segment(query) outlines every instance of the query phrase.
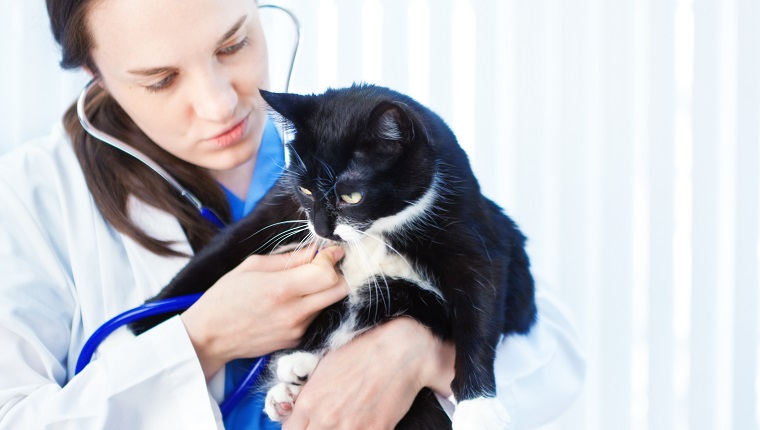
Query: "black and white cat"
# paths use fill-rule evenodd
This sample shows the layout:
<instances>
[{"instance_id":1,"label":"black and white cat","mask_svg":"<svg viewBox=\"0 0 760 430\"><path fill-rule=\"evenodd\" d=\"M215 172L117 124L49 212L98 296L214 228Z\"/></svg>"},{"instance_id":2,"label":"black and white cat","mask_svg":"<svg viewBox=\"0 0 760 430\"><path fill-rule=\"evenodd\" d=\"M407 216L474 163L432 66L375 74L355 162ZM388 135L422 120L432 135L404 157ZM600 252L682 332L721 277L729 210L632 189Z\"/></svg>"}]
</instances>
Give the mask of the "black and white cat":
<instances>
[{"instance_id":1,"label":"black and white cat","mask_svg":"<svg viewBox=\"0 0 760 430\"><path fill-rule=\"evenodd\" d=\"M340 267L350 287L349 297L327 309L312 323L298 348L279 357L274 372L280 380L268 391L266 412L274 419L281 419L273 406L275 402L292 402L324 353L344 344L363 331L401 315L413 317L456 346L455 375L451 388L458 405L452 422L455 429L508 427L503 416L493 413L496 392L494 370L495 349L503 335L528 333L535 319L534 288L523 236L498 206L482 195L467 158L450 129L436 114L409 97L385 88L369 85L355 85L349 88L333 89L319 95L281 94L261 91L263 98L294 132L294 139L288 144L289 164L282 178L249 216L225 230L189 262L156 299L204 291L251 253L271 253L276 247L311 240L323 240L341 243L346 252ZM453 426L430 390L423 390L397 428L439 429ZM136 329L140 331L158 322L152 319Z\"/></svg>"}]
</instances>

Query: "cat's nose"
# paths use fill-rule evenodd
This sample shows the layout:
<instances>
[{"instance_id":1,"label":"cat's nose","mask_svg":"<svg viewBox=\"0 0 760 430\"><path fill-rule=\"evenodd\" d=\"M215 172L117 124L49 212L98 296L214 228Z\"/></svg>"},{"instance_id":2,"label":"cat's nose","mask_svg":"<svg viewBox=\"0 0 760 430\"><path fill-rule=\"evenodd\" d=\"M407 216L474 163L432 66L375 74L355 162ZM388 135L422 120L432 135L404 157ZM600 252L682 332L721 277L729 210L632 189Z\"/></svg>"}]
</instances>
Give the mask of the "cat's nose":
<instances>
[{"instance_id":1,"label":"cat's nose","mask_svg":"<svg viewBox=\"0 0 760 430\"><path fill-rule=\"evenodd\" d=\"M343 242L342 238L335 234L335 223L325 217L318 217L313 223L315 233L322 238L338 242Z\"/></svg>"},{"instance_id":2,"label":"cat's nose","mask_svg":"<svg viewBox=\"0 0 760 430\"><path fill-rule=\"evenodd\" d=\"M344 240L339 236L338 235L326 232L321 232L317 229L317 234L320 238L340 243L344 242Z\"/></svg>"}]
</instances>

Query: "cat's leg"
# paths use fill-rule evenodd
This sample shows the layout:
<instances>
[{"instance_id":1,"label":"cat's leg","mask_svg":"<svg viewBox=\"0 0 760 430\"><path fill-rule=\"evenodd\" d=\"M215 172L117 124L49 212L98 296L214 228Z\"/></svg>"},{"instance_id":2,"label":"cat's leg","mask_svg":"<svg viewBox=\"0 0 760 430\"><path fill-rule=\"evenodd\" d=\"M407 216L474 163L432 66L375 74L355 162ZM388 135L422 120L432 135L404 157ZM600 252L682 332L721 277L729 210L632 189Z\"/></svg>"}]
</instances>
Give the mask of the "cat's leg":
<instances>
[{"instance_id":1,"label":"cat's leg","mask_svg":"<svg viewBox=\"0 0 760 430\"><path fill-rule=\"evenodd\" d=\"M465 357L457 351L455 370L456 375L452 384L452 391L457 402L456 410L452 418L452 430L507 430L512 428L511 416L505 407L495 396L495 389L488 389L478 392L477 387L482 385L490 388L493 376L493 359L482 360L480 364L475 363L472 356ZM489 379L488 383L481 378ZM468 374L473 378L468 380ZM488 348L493 348L489 344ZM477 382L480 378L481 382Z\"/></svg>"},{"instance_id":2,"label":"cat's leg","mask_svg":"<svg viewBox=\"0 0 760 430\"><path fill-rule=\"evenodd\" d=\"M511 428L511 416L502 403L495 398L496 393L494 372L495 350L500 335L492 301L488 303L488 294L472 294L467 297L458 297L454 303L457 320L453 329L456 349L455 374L451 387L457 406L452 419L453 430L503 430ZM478 303L478 296L483 298Z\"/></svg>"},{"instance_id":3,"label":"cat's leg","mask_svg":"<svg viewBox=\"0 0 760 430\"><path fill-rule=\"evenodd\" d=\"M149 300L150 302L173 297L205 292L224 275L237 266L247 257L253 254L264 254L271 251L276 243L299 242L307 233L289 233L302 215L299 208L292 199L283 194L280 189L275 187L248 217L222 231L186 265L158 295ZM130 328L136 334L140 334L180 312L178 311L153 316L131 323Z\"/></svg>"},{"instance_id":4,"label":"cat's leg","mask_svg":"<svg viewBox=\"0 0 760 430\"><path fill-rule=\"evenodd\" d=\"M323 351L329 335L339 327L347 308L347 298L324 309L311 324L304 335L296 352L284 354L270 366L276 366L273 372L276 376L268 393L265 402L265 413L274 421L281 421L290 414L290 411L306 381L311 376Z\"/></svg>"},{"instance_id":5,"label":"cat's leg","mask_svg":"<svg viewBox=\"0 0 760 430\"><path fill-rule=\"evenodd\" d=\"M457 335L456 377L452 384L452 390L459 401L453 419L454 430L473 429L511 429L511 416L503 404L495 398L495 381L493 377L493 365L499 334L494 332L493 327L501 325L498 330L507 335L526 334L536 320L536 310L534 298L534 282L529 269L530 264L525 248L525 238L510 219L505 217L494 204L494 217L500 231L497 237L510 238L509 258L505 259L508 265L490 264L495 287L491 291L497 291L497 297L487 293L491 288L476 290L469 299L459 296L456 303L468 303L469 312L464 306L457 309L457 315L464 315L463 324L458 324ZM490 297L497 306L490 306L483 300L479 301L474 297ZM458 376L475 374L475 384ZM480 385L489 389L479 395L475 388ZM477 339L481 336L474 344L470 339Z\"/></svg>"},{"instance_id":6,"label":"cat's leg","mask_svg":"<svg viewBox=\"0 0 760 430\"><path fill-rule=\"evenodd\" d=\"M180 295L204 292L224 275L237 266L246 258L253 254L268 254L278 244L297 242L307 234L292 234L294 225L299 225L297 220L303 216L297 203L282 191L282 185L278 185L269 192L253 212L235 224L224 229L196 255L190 261L155 298L158 299Z\"/></svg>"},{"instance_id":7,"label":"cat's leg","mask_svg":"<svg viewBox=\"0 0 760 430\"><path fill-rule=\"evenodd\" d=\"M297 351L295 352L281 356L277 361L275 370L277 378L277 382L267 393L265 404L265 412L272 421L280 422L289 415L295 402L303 387L316 368L319 361L319 354L303 351Z\"/></svg>"}]
</instances>

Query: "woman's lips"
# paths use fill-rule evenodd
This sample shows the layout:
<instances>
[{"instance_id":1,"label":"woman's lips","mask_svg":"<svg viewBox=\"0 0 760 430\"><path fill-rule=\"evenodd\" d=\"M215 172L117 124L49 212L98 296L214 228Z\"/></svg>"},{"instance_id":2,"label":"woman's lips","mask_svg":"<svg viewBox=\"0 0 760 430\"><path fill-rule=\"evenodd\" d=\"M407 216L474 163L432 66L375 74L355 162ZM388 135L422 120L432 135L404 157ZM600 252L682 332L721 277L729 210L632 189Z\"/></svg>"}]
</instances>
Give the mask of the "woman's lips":
<instances>
[{"instance_id":1,"label":"woman's lips","mask_svg":"<svg viewBox=\"0 0 760 430\"><path fill-rule=\"evenodd\" d=\"M236 125L227 131L211 139L210 142L221 148L230 146L238 142L248 131L248 126L249 116L247 116Z\"/></svg>"}]
</instances>

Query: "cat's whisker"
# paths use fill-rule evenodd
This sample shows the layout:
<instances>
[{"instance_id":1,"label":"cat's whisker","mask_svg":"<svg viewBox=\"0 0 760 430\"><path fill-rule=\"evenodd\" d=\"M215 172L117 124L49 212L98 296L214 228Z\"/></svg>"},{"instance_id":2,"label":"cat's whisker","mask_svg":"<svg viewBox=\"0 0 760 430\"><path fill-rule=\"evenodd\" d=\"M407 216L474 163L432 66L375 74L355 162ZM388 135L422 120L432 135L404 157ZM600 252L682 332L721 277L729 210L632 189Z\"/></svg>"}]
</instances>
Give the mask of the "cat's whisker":
<instances>
[{"instance_id":1,"label":"cat's whisker","mask_svg":"<svg viewBox=\"0 0 760 430\"><path fill-rule=\"evenodd\" d=\"M301 168L306 171L306 165L303 160L295 149L292 144L292 142L288 142L286 145L288 146L289 152L293 155L295 155L296 160Z\"/></svg>"},{"instance_id":2,"label":"cat's whisker","mask_svg":"<svg viewBox=\"0 0 760 430\"><path fill-rule=\"evenodd\" d=\"M314 234L310 232L310 233L297 244L293 253L292 255L291 253L291 258L288 262L287 266L285 267L289 267L292 260L292 256L293 255L299 251L317 242Z\"/></svg>"},{"instance_id":3,"label":"cat's whisker","mask_svg":"<svg viewBox=\"0 0 760 430\"><path fill-rule=\"evenodd\" d=\"M390 250L394 253L412 270L415 270L412 266L403 255L386 241L380 237L366 232L360 232L366 237L368 237L378 242L383 245L386 249ZM386 290L388 294L388 308L390 308L391 294L387 279L384 272L382 270L378 270L383 280Z\"/></svg>"},{"instance_id":4,"label":"cat's whisker","mask_svg":"<svg viewBox=\"0 0 760 430\"><path fill-rule=\"evenodd\" d=\"M331 166L330 166L321 159L317 158L319 162L323 167L329 178L331 182L335 182L335 178L336 178L334 171Z\"/></svg>"},{"instance_id":5,"label":"cat's whisker","mask_svg":"<svg viewBox=\"0 0 760 430\"><path fill-rule=\"evenodd\" d=\"M309 246L315 245L319 250L319 245L316 245L317 244L317 240L318 238L310 231L308 235L303 239L302 239L296 247L296 250L299 251Z\"/></svg>"},{"instance_id":6,"label":"cat's whisker","mask_svg":"<svg viewBox=\"0 0 760 430\"><path fill-rule=\"evenodd\" d=\"M365 274L370 276L372 284L367 284L368 298L368 302L372 304L372 293L373 287L377 292L378 298L381 298L382 291L380 289L374 272L371 267L366 267L370 262L370 254L359 240L351 243L352 247L357 254L365 254L358 260L360 261ZM375 320L379 311L379 301L375 301ZM369 307L367 311L371 311Z\"/></svg>"},{"instance_id":7,"label":"cat's whisker","mask_svg":"<svg viewBox=\"0 0 760 430\"><path fill-rule=\"evenodd\" d=\"M320 251L325 248L331 244L331 241L315 234L312 231L312 235L314 236L315 243L319 243L317 245L317 250Z\"/></svg>"},{"instance_id":8,"label":"cat's whisker","mask_svg":"<svg viewBox=\"0 0 760 430\"><path fill-rule=\"evenodd\" d=\"M288 220L270 224L264 227L250 235L242 239L239 243L242 243L252 238L262 232L270 228L286 224L304 224L309 222L306 220Z\"/></svg>"},{"instance_id":9,"label":"cat's whisker","mask_svg":"<svg viewBox=\"0 0 760 430\"><path fill-rule=\"evenodd\" d=\"M302 228L297 230L293 229L289 231L285 235L285 232L277 237L271 239L273 240L277 239L276 243L273 245L273 249L277 249L283 242L287 240L291 237L304 231L309 230L306 228ZM303 249L297 247L296 250Z\"/></svg>"},{"instance_id":10,"label":"cat's whisker","mask_svg":"<svg viewBox=\"0 0 760 430\"><path fill-rule=\"evenodd\" d=\"M390 309L391 294L386 275L383 271L379 263L372 258L371 254L364 244L360 241L356 241L357 249L361 249L367 257L361 259L367 274L371 276L374 287L377 292L378 298L377 305L375 310L376 316L379 309L379 305L381 302L387 303L386 310ZM383 293L383 289L380 285L377 279L378 276L382 278L387 294L387 302L386 297ZM374 268L370 265L370 264L374 264Z\"/></svg>"},{"instance_id":11,"label":"cat's whisker","mask_svg":"<svg viewBox=\"0 0 760 430\"><path fill-rule=\"evenodd\" d=\"M204 280L208 289L218 277L234 268L239 256L259 246L253 253L289 251L287 266L314 255L313 250L336 244L318 234L330 227L333 234L342 238L347 257L338 264L351 289L349 297L333 306L310 325L301 343L318 356L349 341L392 315L423 316L434 335L453 338L457 351L457 376L451 386L457 400L471 399L472 392L482 397L494 397L493 357L499 334L527 333L535 319L534 287L524 246L526 240L495 203L483 196L464 152L444 122L432 112L407 97L381 87L362 85L330 91L324 95L302 96L261 92L274 111L282 111L279 119L292 133L292 139L284 143L287 153L280 179L258 211L234 226L187 267L170 285L194 291ZM430 428L452 428L449 418L443 415L440 424L431 421ZM281 222L285 215L295 219Z\"/></svg>"},{"instance_id":12,"label":"cat's whisker","mask_svg":"<svg viewBox=\"0 0 760 430\"><path fill-rule=\"evenodd\" d=\"M302 225L300 226L296 226L282 231L276 234L267 240L262 246L263 247L267 246L276 241L280 241L280 238L284 236L289 236L293 233L301 232L309 228L308 226Z\"/></svg>"},{"instance_id":13,"label":"cat's whisker","mask_svg":"<svg viewBox=\"0 0 760 430\"><path fill-rule=\"evenodd\" d=\"M355 255L359 255L362 251L354 241L347 241L344 245L346 248L346 252ZM369 301L371 304L372 298L372 294L371 287L368 286ZM366 259L366 256L359 256L357 260L363 263Z\"/></svg>"},{"instance_id":14,"label":"cat's whisker","mask_svg":"<svg viewBox=\"0 0 760 430\"><path fill-rule=\"evenodd\" d=\"M252 254L256 254L270 246L273 250L277 248L281 243L294 235L298 234L304 231L304 230L308 230L308 226L298 226L281 232L269 239L256 249L250 253Z\"/></svg>"}]
</instances>

